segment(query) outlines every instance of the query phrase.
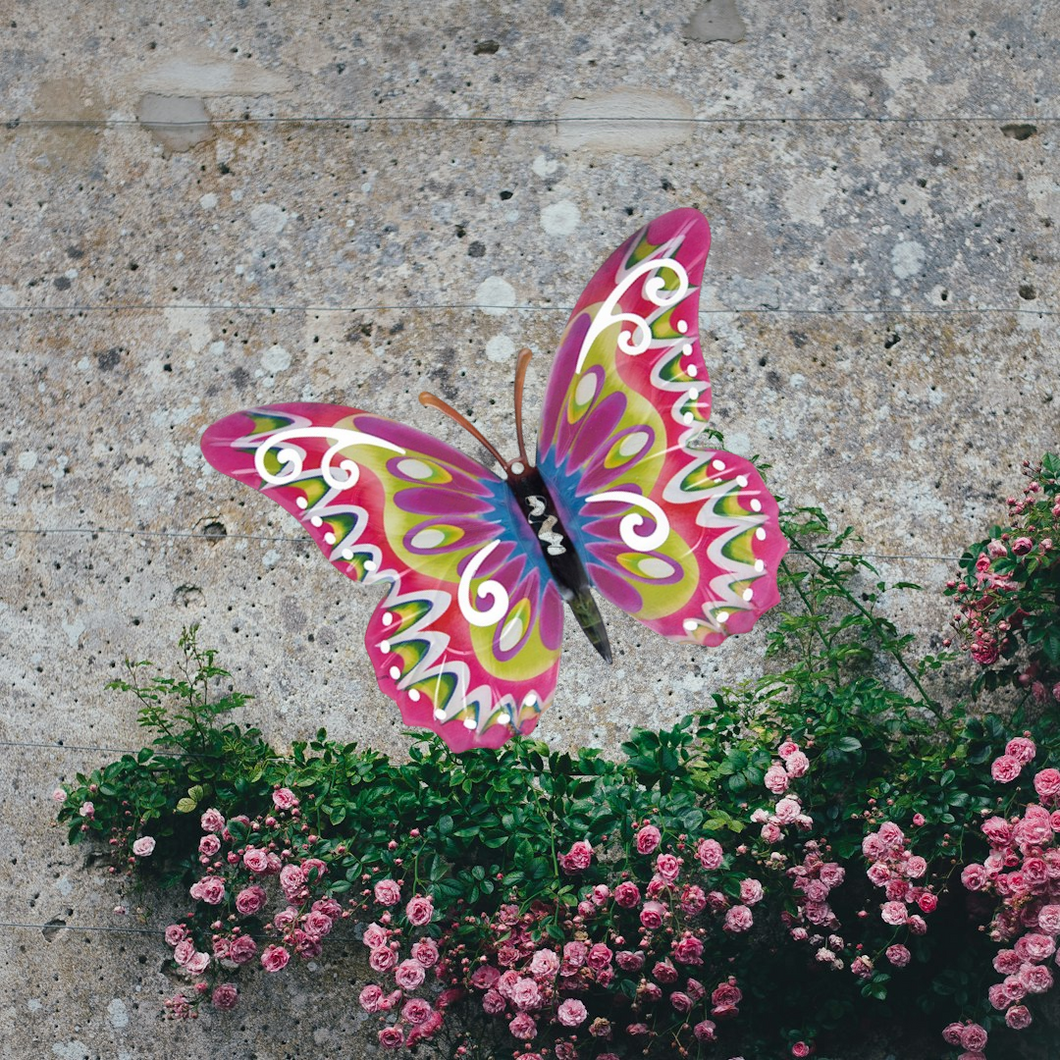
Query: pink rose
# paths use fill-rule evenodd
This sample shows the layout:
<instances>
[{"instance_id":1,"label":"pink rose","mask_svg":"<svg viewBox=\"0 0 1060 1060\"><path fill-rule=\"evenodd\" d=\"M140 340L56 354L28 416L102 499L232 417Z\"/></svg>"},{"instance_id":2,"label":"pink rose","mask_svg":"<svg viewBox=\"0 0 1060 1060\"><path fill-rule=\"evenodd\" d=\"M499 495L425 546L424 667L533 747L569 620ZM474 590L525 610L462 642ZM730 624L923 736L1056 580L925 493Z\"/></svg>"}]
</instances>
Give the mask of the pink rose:
<instances>
[{"instance_id":1,"label":"pink rose","mask_svg":"<svg viewBox=\"0 0 1060 1060\"><path fill-rule=\"evenodd\" d=\"M568 998L558 1007L557 1014L559 1022L566 1027L575 1027L582 1023L587 1017L587 1009L581 1001L573 998Z\"/></svg>"},{"instance_id":2,"label":"pink rose","mask_svg":"<svg viewBox=\"0 0 1060 1060\"><path fill-rule=\"evenodd\" d=\"M208 834L203 836L200 840L198 848L200 853L206 857L212 857L220 851L221 844L220 840L216 835Z\"/></svg>"},{"instance_id":3,"label":"pink rose","mask_svg":"<svg viewBox=\"0 0 1060 1060\"><path fill-rule=\"evenodd\" d=\"M623 971L631 972L640 970L643 966L644 962L644 955L643 951L619 951L616 957L616 962Z\"/></svg>"},{"instance_id":4,"label":"pink rose","mask_svg":"<svg viewBox=\"0 0 1060 1060\"><path fill-rule=\"evenodd\" d=\"M389 932L378 924L373 922L365 928L363 936L363 943L370 949L376 949L386 945L389 938Z\"/></svg>"},{"instance_id":5,"label":"pink rose","mask_svg":"<svg viewBox=\"0 0 1060 1060\"><path fill-rule=\"evenodd\" d=\"M369 962L370 966L374 971L382 973L388 971L396 965L397 961L397 956L395 952L388 947L383 947L371 950L369 957Z\"/></svg>"},{"instance_id":6,"label":"pink rose","mask_svg":"<svg viewBox=\"0 0 1060 1060\"><path fill-rule=\"evenodd\" d=\"M1060 771L1054 768L1047 768L1038 772L1034 779L1034 787L1040 798L1050 801L1055 800L1060 794Z\"/></svg>"},{"instance_id":7,"label":"pink rose","mask_svg":"<svg viewBox=\"0 0 1060 1060\"><path fill-rule=\"evenodd\" d=\"M155 839L150 836L144 836L137 839L132 846L132 851L134 855L141 857L146 857L151 855L155 849L156 843Z\"/></svg>"},{"instance_id":8,"label":"pink rose","mask_svg":"<svg viewBox=\"0 0 1060 1060\"><path fill-rule=\"evenodd\" d=\"M995 759L991 766L991 774L994 780L1000 783L1010 783L1017 778L1022 768L1020 761L1013 756L1005 755Z\"/></svg>"},{"instance_id":9,"label":"pink rose","mask_svg":"<svg viewBox=\"0 0 1060 1060\"><path fill-rule=\"evenodd\" d=\"M521 977L514 984L511 991L511 998L514 1005L518 1008L524 1010L535 1010L541 1006L542 998L538 984L530 977Z\"/></svg>"},{"instance_id":10,"label":"pink rose","mask_svg":"<svg viewBox=\"0 0 1060 1060\"><path fill-rule=\"evenodd\" d=\"M646 901L643 906L640 915L640 923L646 928L650 930L655 930L661 927L665 917L666 911L665 907L660 903L656 901Z\"/></svg>"},{"instance_id":11,"label":"pink rose","mask_svg":"<svg viewBox=\"0 0 1060 1060\"><path fill-rule=\"evenodd\" d=\"M801 812L801 804L795 797L786 797L780 799L777 803L775 809L775 821L781 825L787 825L797 821Z\"/></svg>"},{"instance_id":12,"label":"pink rose","mask_svg":"<svg viewBox=\"0 0 1060 1060\"><path fill-rule=\"evenodd\" d=\"M213 992L211 1000L213 1006L218 1009L224 1011L228 1011L236 1007L239 997L238 990L235 984L231 983L227 983L218 985Z\"/></svg>"},{"instance_id":13,"label":"pink rose","mask_svg":"<svg viewBox=\"0 0 1060 1060\"><path fill-rule=\"evenodd\" d=\"M530 974L539 979L554 979L558 973L560 966L560 960L557 954L549 949L538 949L532 956L529 967Z\"/></svg>"},{"instance_id":14,"label":"pink rose","mask_svg":"<svg viewBox=\"0 0 1060 1060\"><path fill-rule=\"evenodd\" d=\"M235 902L237 912L244 916L250 916L255 914L265 907L267 899L266 892L260 886L254 885L241 890L237 895Z\"/></svg>"},{"instance_id":15,"label":"pink rose","mask_svg":"<svg viewBox=\"0 0 1060 1060\"><path fill-rule=\"evenodd\" d=\"M329 934L332 929L333 923L332 918L319 911L314 910L307 915L303 923L303 929L307 935L314 939L319 939Z\"/></svg>"},{"instance_id":16,"label":"pink rose","mask_svg":"<svg viewBox=\"0 0 1060 1060\"><path fill-rule=\"evenodd\" d=\"M771 822L763 825L760 834L763 841L770 845L778 843L783 837L783 833L781 829L777 824Z\"/></svg>"},{"instance_id":17,"label":"pink rose","mask_svg":"<svg viewBox=\"0 0 1060 1060\"><path fill-rule=\"evenodd\" d=\"M878 835L881 842L888 850L895 851L899 850L904 844L905 838L903 831L896 823L888 821L882 824L878 831Z\"/></svg>"},{"instance_id":18,"label":"pink rose","mask_svg":"<svg viewBox=\"0 0 1060 1060\"><path fill-rule=\"evenodd\" d=\"M911 959L911 953L905 945L898 944L894 944L887 947L886 951L886 956L889 962L896 967L901 968L907 966Z\"/></svg>"},{"instance_id":19,"label":"pink rose","mask_svg":"<svg viewBox=\"0 0 1060 1060\"><path fill-rule=\"evenodd\" d=\"M427 938L414 943L411 948L412 957L426 968L432 967L438 962L439 956L439 951L437 945L433 939Z\"/></svg>"},{"instance_id":20,"label":"pink rose","mask_svg":"<svg viewBox=\"0 0 1060 1060\"><path fill-rule=\"evenodd\" d=\"M668 883L673 883L677 878L680 872L681 864L680 860L675 856L671 854L664 853L657 856L656 863L656 870L661 877Z\"/></svg>"},{"instance_id":21,"label":"pink rose","mask_svg":"<svg viewBox=\"0 0 1060 1060\"><path fill-rule=\"evenodd\" d=\"M210 955L204 952L196 951L187 962L184 966L185 970L194 975L201 975L209 966L211 959Z\"/></svg>"},{"instance_id":22,"label":"pink rose","mask_svg":"<svg viewBox=\"0 0 1060 1060\"><path fill-rule=\"evenodd\" d=\"M984 866L977 863L968 864L962 871L961 876L962 883L966 889L974 891L982 890L987 886L989 879L987 872Z\"/></svg>"},{"instance_id":23,"label":"pink rose","mask_svg":"<svg viewBox=\"0 0 1060 1060\"><path fill-rule=\"evenodd\" d=\"M716 1026L711 1020L704 1020L697 1023L693 1028L693 1034L698 1041L705 1042L713 1042L716 1038Z\"/></svg>"},{"instance_id":24,"label":"pink rose","mask_svg":"<svg viewBox=\"0 0 1060 1060\"><path fill-rule=\"evenodd\" d=\"M882 904L881 909L881 918L888 924L892 926L898 926L906 923L909 918L907 909L904 903L900 902L887 902Z\"/></svg>"},{"instance_id":25,"label":"pink rose","mask_svg":"<svg viewBox=\"0 0 1060 1060\"><path fill-rule=\"evenodd\" d=\"M613 954L612 950L603 943L596 943L591 947L587 956L587 963L590 968L599 971L610 966L612 960Z\"/></svg>"},{"instance_id":26,"label":"pink rose","mask_svg":"<svg viewBox=\"0 0 1060 1060\"><path fill-rule=\"evenodd\" d=\"M359 1002L364 1011L371 1013L379 1011L383 996L383 991L378 985L370 984L362 989L359 996Z\"/></svg>"},{"instance_id":27,"label":"pink rose","mask_svg":"<svg viewBox=\"0 0 1060 1060\"><path fill-rule=\"evenodd\" d=\"M224 899L225 889L223 881L219 877L208 876L203 878L189 888L190 896L211 905L217 905Z\"/></svg>"},{"instance_id":28,"label":"pink rose","mask_svg":"<svg viewBox=\"0 0 1060 1060\"><path fill-rule=\"evenodd\" d=\"M809 759L802 751L796 751L784 761L784 766L790 777L797 778L804 776L807 772L809 768Z\"/></svg>"},{"instance_id":29,"label":"pink rose","mask_svg":"<svg viewBox=\"0 0 1060 1060\"><path fill-rule=\"evenodd\" d=\"M433 916L433 902L430 896L415 896L406 904L406 914L412 926L423 926L430 922Z\"/></svg>"},{"instance_id":30,"label":"pink rose","mask_svg":"<svg viewBox=\"0 0 1060 1060\"><path fill-rule=\"evenodd\" d=\"M723 850L719 842L712 839L705 839L700 842L697 851L697 855L703 868L708 871L713 871L721 866L723 858Z\"/></svg>"},{"instance_id":31,"label":"pink rose","mask_svg":"<svg viewBox=\"0 0 1060 1060\"><path fill-rule=\"evenodd\" d=\"M262 849L251 847L247 847L243 855L243 863L250 871L260 875L268 872L269 867L268 852Z\"/></svg>"},{"instance_id":32,"label":"pink rose","mask_svg":"<svg viewBox=\"0 0 1060 1060\"><path fill-rule=\"evenodd\" d=\"M171 947L175 947L186 938L188 934L187 929L184 925L174 924L168 926L165 930L165 942Z\"/></svg>"},{"instance_id":33,"label":"pink rose","mask_svg":"<svg viewBox=\"0 0 1060 1060\"><path fill-rule=\"evenodd\" d=\"M801 1040L794 1043L791 1050L791 1056L798 1058L805 1058L810 1056L812 1051L811 1046Z\"/></svg>"},{"instance_id":34,"label":"pink rose","mask_svg":"<svg viewBox=\"0 0 1060 1060\"><path fill-rule=\"evenodd\" d=\"M700 939L689 933L674 941L672 949L675 960L683 964L702 964L703 945Z\"/></svg>"},{"instance_id":35,"label":"pink rose","mask_svg":"<svg viewBox=\"0 0 1060 1060\"><path fill-rule=\"evenodd\" d=\"M290 952L282 946L276 945L270 945L263 952L261 956L261 964L264 969L269 972L276 972L283 969L290 960Z\"/></svg>"},{"instance_id":36,"label":"pink rose","mask_svg":"<svg viewBox=\"0 0 1060 1060\"><path fill-rule=\"evenodd\" d=\"M1018 536L1012 543L1012 551L1015 555L1020 556L1029 554L1035 545L1032 538L1025 536Z\"/></svg>"},{"instance_id":37,"label":"pink rose","mask_svg":"<svg viewBox=\"0 0 1060 1060\"><path fill-rule=\"evenodd\" d=\"M282 868L279 875L280 885L286 898L290 901L295 901L301 898L303 890L306 884L306 875L302 867L289 863Z\"/></svg>"},{"instance_id":38,"label":"pink rose","mask_svg":"<svg viewBox=\"0 0 1060 1060\"><path fill-rule=\"evenodd\" d=\"M994 970L1000 974L1005 976L1017 973L1024 962L1015 950L1009 949L1007 950L1000 950L995 956L992 963Z\"/></svg>"},{"instance_id":39,"label":"pink rose","mask_svg":"<svg viewBox=\"0 0 1060 1060\"><path fill-rule=\"evenodd\" d=\"M407 992L416 989L425 981L425 971L423 965L415 959L407 959L398 965L395 972L395 980L398 986Z\"/></svg>"},{"instance_id":40,"label":"pink rose","mask_svg":"<svg viewBox=\"0 0 1060 1060\"><path fill-rule=\"evenodd\" d=\"M878 860L886 856L888 852L886 847L877 833L869 833L863 838L862 845L862 851L865 857L874 861Z\"/></svg>"},{"instance_id":41,"label":"pink rose","mask_svg":"<svg viewBox=\"0 0 1060 1060\"><path fill-rule=\"evenodd\" d=\"M685 885L681 895L681 909L688 916L694 916L701 912L706 906L706 896L702 888L697 885Z\"/></svg>"},{"instance_id":42,"label":"pink rose","mask_svg":"<svg viewBox=\"0 0 1060 1060\"><path fill-rule=\"evenodd\" d=\"M207 810L201 815L200 822L202 830L209 833L219 833L224 830L226 822L224 816L216 809L212 808Z\"/></svg>"},{"instance_id":43,"label":"pink rose","mask_svg":"<svg viewBox=\"0 0 1060 1060\"><path fill-rule=\"evenodd\" d=\"M574 843L568 853L560 856L559 861L564 871L568 873L583 871L588 868L591 862L593 850L590 844L586 841L579 841Z\"/></svg>"},{"instance_id":44,"label":"pink rose","mask_svg":"<svg viewBox=\"0 0 1060 1060\"><path fill-rule=\"evenodd\" d=\"M380 904L386 906L392 906L396 904L400 901L400 885L395 881L389 878L376 882L374 889L374 896L376 901Z\"/></svg>"},{"instance_id":45,"label":"pink rose","mask_svg":"<svg viewBox=\"0 0 1060 1060\"><path fill-rule=\"evenodd\" d=\"M761 901L764 895L764 890L760 881L753 878L746 878L741 881L740 888L741 901L746 905L753 905Z\"/></svg>"},{"instance_id":46,"label":"pink rose","mask_svg":"<svg viewBox=\"0 0 1060 1060\"><path fill-rule=\"evenodd\" d=\"M967 1051L980 1052L984 1051L988 1041L987 1031L980 1025L976 1023L969 1023L961 1028L959 1034L959 1042L953 1044L958 1044Z\"/></svg>"},{"instance_id":47,"label":"pink rose","mask_svg":"<svg viewBox=\"0 0 1060 1060\"><path fill-rule=\"evenodd\" d=\"M733 933L741 933L750 929L753 924L753 916L750 908L744 905L734 905L726 913L724 925L724 930Z\"/></svg>"},{"instance_id":48,"label":"pink rose","mask_svg":"<svg viewBox=\"0 0 1060 1060\"><path fill-rule=\"evenodd\" d=\"M933 913L937 907L938 897L932 892L926 890L917 897L917 904L923 913Z\"/></svg>"},{"instance_id":49,"label":"pink rose","mask_svg":"<svg viewBox=\"0 0 1060 1060\"><path fill-rule=\"evenodd\" d=\"M712 993L711 1002L713 1006L718 1007L734 1008L742 999L742 993L736 984L735 980L731 979L719 984Z\"/></svg>"},{"instance_id":50,"label":"pink rose","mask_svg":"<svg viewBox=\"0 0 1060 1060\"><path fill-rule=\"evenodd\" d=\"M277 810L284 810L291 809L299 805L299 800L289 788L279 788L273 792L272 799L274 805Z\"/></svg>"},{"instance_id":51,"label":"pink rose","mask_svg":"<svg viewBox=\"0 0 1060 1060\"><path fill-rule=\"evenodd\" d=\"M819 872L819 879L823 883L830 889L834 888L842 884L845 878L845 869L837 863L826 863L821 865Z\"/></svg>"},{"instance_id":52,"label":"pink rose","mask_svg":"<svg viewBox=\"0 0 1060 1060\"><path fill-rule=\"evenodd\" d=\"M1048 991L1053 986L1053 975L1047 966L1039 964L1029 964L1022 967L1018 975L1021 984L1027 992L1036 994Z\"/></svg>"},{"instance_id":53,"label":"pink rose","mask_svg":"<svg viewBox=\"0 0 1060 1060\"><path fill-rule=\"evenodd\" d=\"M327 873L327 864L319 858L308 858L302 862L301 867L304 877L307 883L320 881Z\"/></svg>"},{"instance_id":54,"label":"pink rose","mask_svg":"<svg viewBox=\"0 0 1060 1060\"><path fill-rule=\"evenodd\" d=\"M678 972L675 966L669 960L665 959L656 963L652 970L652 976L660 983L668 985L677 981L678 977Z\"/></svg>"},{"instance_id":55,"label":"pink rose","mask_svg":"<svg viewBox=\"0 0 1060 1060\"><path fill-rule=\"evenodd\" d=\"M661 834L658 828L652 825L645 825L638 832L636 836L636 845L638 853L644 855L651 854L658 847L661 840Z\"/></svg>"},{"instance_id":56,"label":"pink rose","mask_svg":"<svg viewBox=\"0 0 1060 1060\"><path fill-rule=\"evenodd\" d=\"M394 1049L398 1048L404 1043L404 1037L401 1029L396 1026L389 1026L382 1029L378 1032L378 1039L380 1044L383 1048Z\"/></svg>"},{"instance_id":57,"label":"pink rose","mask_svg":"<svg viewBox=\"0 0 1060 1060\"><path fill-rule=\"evenodd\" d=\"M253 959L257 952L257 944L253 938L244 934L233 939L229 948L228 959L238 965L246 964Z\"/></svg>"},{"instance_id":58,"label":"pink rose","mask_svg":"<svg viewBox=\"0 0 1060 1060\"><path fill-rule=\"evenodd\" d=\"M427 1022L433 1011L429 1002L421 998L412 998L402 1008L401 1015L408 1023L414 1026L419 1026Z\"/></svg>"},{"instance_id":59,"label":"pink rose","mask_svg":"<svg viewBox=\"0 0 1060 1060\"><path fill-rule=\"evenodd\" d=\"M185 966L195 953L195 948L194 941L190 938L185 938L176 945L173 957L176 963L180 966Z\"/></svg>"},{"instance_id":60,"label":"pink rose","mask_svg":"<svg viewBox=\"0 0 1060 1060\"><path fill-rule=\"evenodd\" d=\"M779 766L771 766L764 775L763 782L766 788L772 793L776 795L783 794L787 789L789 785L789 778L787 773L783 767Z\"/></svg>"},{"instance_id":61,"label":"pink rose","mask_svg":"<svg viewBox=\"0 0 1060 1060\"><path fill-rule=\"evenodd\" d=\"M620 906L624 908L633 908L640 902L640 892L636 884L631 881L625 881L618 884L614 890L614 901Z\"/></svg>"},{"instance_id":62,"label":"pink rose","mask_svg":"<svg viewBox=\"0 0 1060 1060\"><path fill-rule=\"evenodd\" d=\"M521 1041L527 1041L536 1036L537 1030L534 1020L525 1012L521 1012L510 1021L509 1026L510 1031L515 1038Z\"/></svg>"},{"instance_id":63,"label":"pink rose","mask_svg":"<svg viewBox=\"0 0 1060 1060\"><path fill-rule=\"evenodd\" d=\"M922 856L912 855L903 863L901 871L907 877L911 879L917 879L923 876L927 869L927 862Z\"/></svg>"},{"instance_id":64,"label":"pink rose","mask_svg":"<svg viewBox=\"0 0 1060 1060\"><path fill-rule=\"evenodd\" d=\"M1024 1029L1031 1024L1032 1020L1030 1011L1024 1005L1015 1005L1007 1009L1005 1016L1005 1021L1008 1027L1012 1029Z\"/></svg>"},{"instance_id":65,"label":"pink rose","mask_svg":"<svg viewBox=\"0 0 1060 1060\"><path fill-rule=\"evenodd\" d=\"M687 993L679 991L674 991L669 998L671 1006L678 1012L683 1013L687 1013L692 1008L692 1000Z\"/></svg>"},{"instance_id":66,"label":"pink rose","mask_svg":"<svg viewBox=\"0 0 1060 1060\"><path fill-rule=\"evenodd\" d=\"M993 847L1004 848L1012 842L1012 828L1004 818L993 816L982 823L981 830Z\"/></svg>"},{"instance_id":67,"label":"pink rose","mask_svg":"<svg viewBox=\"0 0 1060 1060\"><path fill-rule=\"evenodd\" d=\"M579 968L584 964L588 953L588 947L584 942L578 941L574 941L565 944L563 952L563 962L569 965L573 968Z\"/></svg>"},{"instance_id":68,"label":"pink rose","mask_svg":"<svg viewBox=\"0 0 1060 1060\"><path fill-rule=\"evenodd\" d=\"M497 1015L506 1010L507 1004L505 999L500 993L495 990L490 989L484 994L482 1004L483 1010L489 1015Z\"/></svg>"},{"instance_id":69,"label":"pink rose","mask_svg":"<svg viewBox=\"0 0 1060 1060\"><path fill-rule=\"evenodd\" d=\"M778 749L777 754L782 760L786 760L799 751L799 745L792 740L788 739L783 742Z\"/></svg>"}]
</instances>

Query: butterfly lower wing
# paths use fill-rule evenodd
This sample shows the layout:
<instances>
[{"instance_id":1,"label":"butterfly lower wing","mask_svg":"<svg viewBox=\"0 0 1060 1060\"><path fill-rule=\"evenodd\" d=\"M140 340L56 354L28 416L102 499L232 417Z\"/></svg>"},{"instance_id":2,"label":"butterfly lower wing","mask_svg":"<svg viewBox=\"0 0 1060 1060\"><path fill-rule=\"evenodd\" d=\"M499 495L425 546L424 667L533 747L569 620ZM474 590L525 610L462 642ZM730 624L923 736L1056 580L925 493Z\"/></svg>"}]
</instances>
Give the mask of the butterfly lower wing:
<instances>
[{"instance_id":1,"label":"butterfly lower wing","mask_svg":"<svg viewBox=\"0 0 1060 1060\"><path fill-rule=\"evenodd\" d=\"M750 462L700 443L710 410L710 383L698 340L698 293L710 240L708 223L697 210L675 210L649 223L614 252L585 289L568 322L548 383L538 444L538 464L596 588L612 602L671 640L717 644L730 633L747 631L761 613L777 602L776 569L788 546L779 529L776 504Z\"/></svg>"},{"instance_id":2,"label":"butterfly lower wing","mask_svg":"<svg viewBox=\"0 0 1060 1060\"><path fill-rule=\"evenodd\" d=\"M499 745L516 732L530 732L552 697L558 673L563 604L532 533L513 505L508 486L484 466L422 432L354 408L294 402L235 413L209 427L202 438L203 454L216 469L265 493L296 517L333 565L352 580L388 583L387 593L369 620L365 641L381 689L397 703L407 724L437 731L453 750Z\"/></svg>"}]
</instances>

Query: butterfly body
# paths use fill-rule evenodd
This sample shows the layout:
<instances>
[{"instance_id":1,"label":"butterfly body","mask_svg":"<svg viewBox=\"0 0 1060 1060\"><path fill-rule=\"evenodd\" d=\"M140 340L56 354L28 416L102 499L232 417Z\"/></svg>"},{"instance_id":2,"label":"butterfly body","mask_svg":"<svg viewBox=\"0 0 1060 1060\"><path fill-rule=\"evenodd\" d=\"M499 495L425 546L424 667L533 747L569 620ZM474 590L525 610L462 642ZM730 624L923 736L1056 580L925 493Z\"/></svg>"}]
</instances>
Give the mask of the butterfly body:
<instances>
[{"instance_id":1,"label":"butterfly body","mask_svg":"<svg viewBox=\"0 0 1060 1060\"><path fill-rule=\"evenodd\" d=\"M611 651L592 589L669 639L708 646L746 629L776 600L775 571L786 545L777 525L776 504L749 461L703 446L699 439L709 412L710 387L697 336L698 288L709 241L707 222L694 210L678 210L649 223L613 253L580 297L559 345L546 391L533 466L522 441L520 397L526 358L521 357L517 385L518 460L507 462L491 448L503 470L500 474L421 431L359 409L306 403L274 405L231 415L208 428L201 444L211 465L266 493L297 517L334 565L353 580L386 583L387 593L367 624L366 643L381 689L398 703L408 724L436 729L454 749L498 745L514 733L530 731L552 698L558 673L564 601L605 660Z\"/></svg>"}]
</instances>

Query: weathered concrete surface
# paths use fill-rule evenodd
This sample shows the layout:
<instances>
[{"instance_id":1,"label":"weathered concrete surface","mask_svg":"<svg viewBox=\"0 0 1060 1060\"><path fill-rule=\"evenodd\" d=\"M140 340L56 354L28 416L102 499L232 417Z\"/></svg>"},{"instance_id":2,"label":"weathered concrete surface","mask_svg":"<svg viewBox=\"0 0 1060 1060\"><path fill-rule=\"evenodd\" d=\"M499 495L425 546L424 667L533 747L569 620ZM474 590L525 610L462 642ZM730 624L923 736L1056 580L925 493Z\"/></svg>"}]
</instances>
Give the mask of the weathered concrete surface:
<instances>
[{"instance_id":1,"label":"weathered concrete surface","mask_svg":"<svg viewBox=\"0 0 1060 1060\"><path fill-rule=\"evenodd\" d=\"M738 2L746 39L705 44L681 35L697 5L445 5L297 3L70 5L7 3L0 61L0 173L0 466L0 654L2 763L0 918L13 960L3 972L0 1036L6 1056L292 1056L311 1041L322 1056L358 1054L350 970L334 965L255 987L268 1027L253 1017L158 1029L158 1000L171 990L157 937L34 927L56 918L91 929L130 925L110 912L119 900L48 825L54 784L110 756L80 747L140 747L134 708L102 690L124 656L171 661L180 627L195 620L255 701L242 712L280 744L318 729L401 752L397 711L374 685L360 643L376 595L330 572L283 513L203 466L197 438L222 413L273 399L333 399L425 423L416 395L431 388L475 415L490 438L513 438L510 390L516 348L537 349L526 404L537 408L564 314L601 258L643 219L680 204L701 207L715 230L701 319L719 426L733 449L772 461L771 484L794 503L816 503L860 529L872 551L900 557L951 556L999 512L1020 460L1056 443L1059 175L1056 165L1057 43L1051 5L1019 10L991 3L892 5L814 0L796 10ZM632 724L666 725L702 703L711 688L754 673L763 647L760 633L706 652L659 643L609 608L616 666L604 668L580 635L570 634L556 703L537 731L552 743L619 742ZM937 636L947 616L938 596L894 602L906 625ZM939 588L951 565L939 559L883 560L883 572ZM455 426L437 417L439 436L464 446ZM202 530L218 521L228 536L208 542Z\"/></svg>"}]
</instances>

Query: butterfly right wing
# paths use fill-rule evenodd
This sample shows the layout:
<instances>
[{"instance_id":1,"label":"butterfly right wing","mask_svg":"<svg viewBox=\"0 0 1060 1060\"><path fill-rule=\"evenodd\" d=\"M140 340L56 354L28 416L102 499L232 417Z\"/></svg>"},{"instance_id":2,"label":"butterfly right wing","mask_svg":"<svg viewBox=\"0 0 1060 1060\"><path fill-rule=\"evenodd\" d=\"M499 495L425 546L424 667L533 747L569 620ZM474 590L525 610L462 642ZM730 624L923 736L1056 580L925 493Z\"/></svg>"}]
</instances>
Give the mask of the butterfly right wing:
<instances>
[{"instance_id":1,"label":"butterfly right wing","mask_svg":"<svg viewBox=\"0 0 1060 1060\"><path fill-rule=\"evenodd\" d=\"M380 688L397 703L407 724L437 731L453 750L499 745L516 732L529 732L552 699L558 671L562 629L562 601L537 542L505 482L483 465L422 432L351 407L292 402L235 413L208 427L201 442L205 457L216 469L266 494L295 516L335 567L354 581L389 583L388 591L369 621L365 642Z\"/></svg>"},{"instance_id":2,"label":"butterfly right wing","mask_svg":"<svg viewBox=\"0 0 1060 1060\"><path fill-rule=\"evenodd\" d=\"M777 602L776 574L787 545L779 526L777 505L751 462L702 443L710 408L710 383L698 340L698 295L711 235L705 218L695 210L681 208L651 221L619 247L596 273L575 306L556 355L546 392L538 444L538 464L595 587L610 601L669 639L711 645L751 628L757 617Z\"/></svg>"}]
</instances>

